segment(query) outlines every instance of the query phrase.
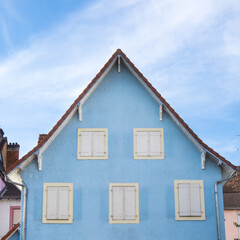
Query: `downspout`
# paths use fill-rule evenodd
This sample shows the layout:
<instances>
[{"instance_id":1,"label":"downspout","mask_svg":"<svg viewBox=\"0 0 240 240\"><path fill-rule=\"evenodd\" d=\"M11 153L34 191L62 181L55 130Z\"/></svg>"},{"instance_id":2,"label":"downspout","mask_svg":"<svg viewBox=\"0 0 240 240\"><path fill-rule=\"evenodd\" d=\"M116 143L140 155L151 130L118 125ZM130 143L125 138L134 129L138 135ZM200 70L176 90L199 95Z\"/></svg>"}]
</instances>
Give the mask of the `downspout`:
<instances>
[{"instance_id":1,"label":"downspout","mask_svg":"<svg viewBox=\"0 0 240 240\"><path fill-rule=\"evenodd\" d=\"M23 236L22 240L25 240L26 230L26 208L27 192L27 187L24 183L22 184L15 182L14 182L10 180L6 179L5 181L9 183L13 183L11 184L16 185L23 187L24 189L24 197L23 212Z\"/></svg>"},{"instance_id":2,"label":"downspout","mask_svg":"<svg viewBox=\"0 0 240 240\"><path fill-rule=\"evenodd\" d=\"M218 197L218 189L217 185L225 181L227 181L235 177L235 175L237 171L236 169L231 175L230 177L216 182L215 185L215 196L216 212L217 228L218 238L216 239L220 240L220 230L219 215Z\"/></svg>"}]
</instances>

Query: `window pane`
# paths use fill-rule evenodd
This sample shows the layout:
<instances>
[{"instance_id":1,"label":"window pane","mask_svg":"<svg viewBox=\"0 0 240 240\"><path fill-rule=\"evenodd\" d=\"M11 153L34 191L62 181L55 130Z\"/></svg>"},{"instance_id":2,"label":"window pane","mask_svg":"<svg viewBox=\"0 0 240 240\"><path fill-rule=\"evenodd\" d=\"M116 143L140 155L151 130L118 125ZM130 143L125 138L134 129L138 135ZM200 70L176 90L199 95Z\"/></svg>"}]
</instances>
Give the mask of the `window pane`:
<instances>
[{"instance_id":1,"label":"window pane","mask_svg":"<svg viewBox=\"0 0 240 240\"><path fill-rule=\"evenodd\" d=\"M178 184L179 203L179 216L191 216L190 205L190 191L189 184L187 183L180 183L182 184Z\"/></svg>"},{"instance_id":2,"label":"window pane","mask_svg":"<svg viewBox=\"0 0 240 240\"><path fill-rule=\"evenodd\" d=\"M13 212L13 226L19 223L20 221L20 209L14 209Z\"/></svg>"},{"instance_id":3,"label":"window pane","mask_svg":"<svg viewBox=\"0 0 240 240\"><path fill-rule=\"evenodd\" d=\"M200 184L195 184L191 183L190 186L190 192L191 204L190 209L191 207L191 216L201 216L201 206L200 189Z\"/></svg>"},{"instance_id":4,"label":"window pane","mask_svg":"<svg viewBox=\"0 0 240 240\"><path fill-rule=\"evenodd\" d=\"M128 220L135 220L136 218L136 188L133 186L129 187L125 187L124 190L124 195L125 203L124 201L125 209L125 219Z\"/></svg>"},{"instance_id":5,"label":"window pane","mask_svg":"<svg viewBox=\"0 0 240 240\"><path fill-rule=\"evenodd\" d=\"M58 212L57 210L58 206L57 195L57 187L49 187L51 186L47 187L47 197L46 210L47 208L46 216L47 214L46 218L50 220L51 219L57 219Z\"/></svg>"},{"instance_id":6,"label":"window pane","mask_svg":"<svg viewBox=\"0 0 240 240\"><path fill-rule=\"evenodd\" d=\"M81 132L80 141L80 155L83 157L88 157L92 156L92 132L83 132L85 131Z\"/></svg>"},{"instance_id":7,"label":"window pane","mask_svg":"<svg viewBox=\"0 0 240 240\"><path fill-rule=\"evenodd\" d=\"M156 131L154 132L149 132L149 137L150 145L149 143L150 152L150 156L159 156L163 155L161 153L161 133Z\"/></svg>"},{"instance_id":8,"label":"window pane","mask_svg":"<svg viewBox=\"0 0 240 240\"><path fill-rule=\"evenodd\" d=\"M103 132L93 132L92 138L93 144L92 143L93 149L93 156L95 156L104 157L105 155L105 133Z\"/></svg>"},{"instance_id":9,"label":"window pane","mask_svg":"<svg viewBox=\"0 0 240 240\"><path fill-rule=\"evenodd\" d=\"M136 132L136 152L137 156L148 156L149 154L149 145L148 136L148 132L138 132L140 131Z\"/></svg>"},{"instance_id":10,"label":"window pane","mask_svg":"<svg viewBox=\"0 0 240 240\"><path fill-rule=\"evenodd\" d=\"M124 203L124 187L120 187L116 186L117 187L112 187L112 212L113 214L112 219L115 220L123 220L124 218L124 207L123 209Z\"/></svg>"},{"instance_id":11,"label":"window pane","mask_svg":"<svg viewBox=\"0 0 240 240\"><path fill-rule=\"evenodd\" d=\"M69 187L58 187L58 203L59 201L58 208L58 219L69 219Z\"/></svg>"}]
</instances>

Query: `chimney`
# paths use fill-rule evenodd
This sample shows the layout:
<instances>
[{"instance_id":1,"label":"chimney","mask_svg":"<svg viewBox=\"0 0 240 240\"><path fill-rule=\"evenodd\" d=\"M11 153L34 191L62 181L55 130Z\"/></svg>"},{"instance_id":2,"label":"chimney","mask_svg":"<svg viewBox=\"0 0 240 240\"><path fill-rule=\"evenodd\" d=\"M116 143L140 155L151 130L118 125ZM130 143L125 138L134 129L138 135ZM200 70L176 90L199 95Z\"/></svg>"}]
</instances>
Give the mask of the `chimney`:
<instances>
[{"instance_id":1,"label":"chimney","mask_svg":"<svg viewBox=\"0 0 240 240\"><path fill-rule=\"evenodd\" d=\"M47 135L48 134L39 134L38 143L39 144Z\"/></svg>"},{"instance_id":2,"label":"chimney","mask_svg":"<svg viewBox=\"0 0 240 240\"><path fill-rule=\"evenodd\" d=\"M18 143L9 143L7 146L7 166L6 166L7 168L17 161L19 160L19 149L20 147Z\"/></svg>"}]
</instances>

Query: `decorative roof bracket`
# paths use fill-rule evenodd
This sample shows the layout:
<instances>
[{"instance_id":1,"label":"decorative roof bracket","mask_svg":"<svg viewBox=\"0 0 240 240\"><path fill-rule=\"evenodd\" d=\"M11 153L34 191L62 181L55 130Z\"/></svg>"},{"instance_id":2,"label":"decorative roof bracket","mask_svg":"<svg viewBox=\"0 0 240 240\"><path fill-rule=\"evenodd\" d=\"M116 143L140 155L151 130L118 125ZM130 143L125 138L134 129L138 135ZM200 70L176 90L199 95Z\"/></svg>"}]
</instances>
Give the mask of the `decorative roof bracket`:
<instances>
[{"instance_id":1,"label":"decorative roof bracket","mask_svg":"<svg viewBox=\"0 0 240 240\"><path fill-rule=\"evenodd\" d=\"M206 156L206 151L205 151L201 153L201 160L202 166L202 170L205 170Z\"/></svg>"}]
</instances>

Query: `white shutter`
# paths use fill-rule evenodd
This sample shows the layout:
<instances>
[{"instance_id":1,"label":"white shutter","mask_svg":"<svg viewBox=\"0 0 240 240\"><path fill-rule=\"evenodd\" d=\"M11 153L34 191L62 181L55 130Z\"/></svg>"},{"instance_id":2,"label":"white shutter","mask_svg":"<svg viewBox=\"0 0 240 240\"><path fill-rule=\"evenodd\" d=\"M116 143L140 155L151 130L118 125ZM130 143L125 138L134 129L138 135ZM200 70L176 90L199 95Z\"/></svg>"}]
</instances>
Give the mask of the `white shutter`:
<instances>
[{"instance_id":1,"label":"white shutter","mask_svg":"<svg viewBox=\"0 0 240 240\"><path fill-rule=\"evenodd\" d=\"M65 187L58 187L58 219L69 219L69 187L67 186Z\"/></svg>"},{"instance_id":2,"label":"white shutter","mask_svg":"<svg viewBox=\"0 0 240 240\"><path fill-rule=\"evenodd\" d=\"M93 146L92 150L93 152L92 156L104 157L105 155L105 134L104 130L103 132L98 131L100 132L92 132L92 148Z\"/></svg>"},{"instance_id":3,"label":"white shutter","mask_svg":"<svg viewBox=\"0 0 240 240\"><path fill-rule=\"evenodd\" d=\"M191 216L201 216L201 203L200 188L200 184L196 183L191 183L190 186L190 202Z\"/></svg>"},{"instance_id":4,"label":"white shutter","mask_svg":"<svg viewBox=\"0 0 240 240\"><path fill-rule=\"evenodd\" d=\"M80 137L80 156L83 157L88 157L92 156L92 132L90 132L82 131Z\"/></svg>"},{"instance_id":5,"label":"white shutter","mask_svg":"<svg viewBox=\"0 0 240 240\"><path fill-rule=\"evenodd\" d=\"M50 219L49 220L53 219L57 219L57 205L58 207L57 200L57 187L53 187L51 186L47 187L47 194L46 211L46 219Z\"/></svg>"},{"instance_id":6,"label":"white shutter","mask_svg":"<svg viewBox=\"0 0 240 240\"><path fill-rule=\"evenodd\" d=\"M149 132L149 155L152 156L159 156L163 155L161 153L161 133L159 131L155 131L153 132Z\"/></svg>"},{"instance_id":7,"label":"white shutter","mask_svg":"<svg viewBox=\"0 0 240 240\"><path fill-rule=\"evenodd\" d=\"M124 211L123 207L124 195L124 187L120 187L116 186L117 187L112 187L112 219L115 220L123 220L124 218L123 211Z\"/></svg>"},{"instance_id":8,"label":"white shutter","mask_svg":"<svg viewBox=\"0 0 240 240\"><path fill-rule=\"evenodd\" d=\"M124 187L124 204L125 210L124 208L125 215L124 219L127 220L135 220L136 218L136 187L134 186Z\"/></svg>"},{"instance_id":9,"label":"white shutter","mask_svg":"<svg viewBox=\"0 0 240 240\"><path fill-rule=\"evenodd\" d=\"M178 185L178 193L179 199L178 197L179 203L178 201L179 207L179 215L180 217L189 216L191 215L190 208L190 192L189 183L181 183L179 184Z\"/></svg>"},{"instance_id":10,"label":"white shutter","mask_svg":"<svg viewBox=\"0 0 240 240\"><path fill-rule=\"evenodd\" d=\"M148 156L149 154L149 145L148 136L148 132L143 132L137 131L136 134L136 155L139 156Z\"/></svg>"}]
</instances>

